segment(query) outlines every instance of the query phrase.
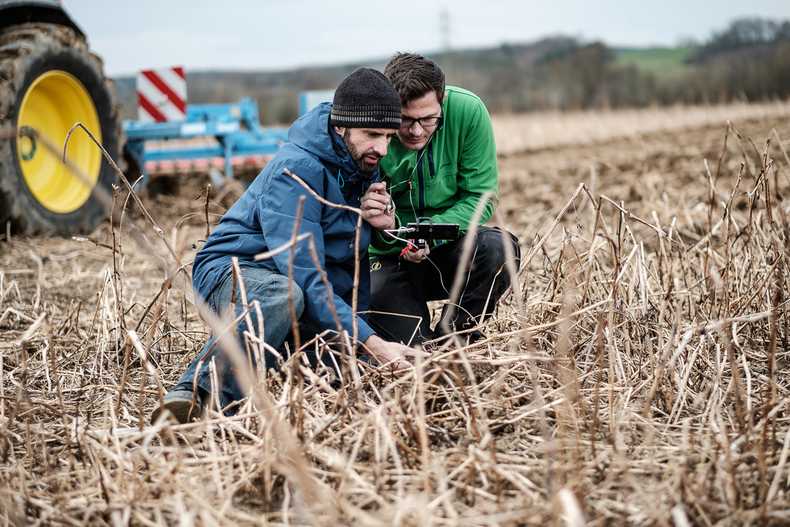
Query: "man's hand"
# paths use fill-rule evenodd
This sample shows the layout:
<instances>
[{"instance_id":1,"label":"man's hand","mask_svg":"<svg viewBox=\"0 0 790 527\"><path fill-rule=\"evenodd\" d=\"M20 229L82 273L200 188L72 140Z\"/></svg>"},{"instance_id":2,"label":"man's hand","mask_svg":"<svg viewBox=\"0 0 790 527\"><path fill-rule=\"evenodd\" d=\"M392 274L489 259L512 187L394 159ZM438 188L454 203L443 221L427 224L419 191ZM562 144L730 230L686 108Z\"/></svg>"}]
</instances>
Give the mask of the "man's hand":
<instances>
[{"instance_id":1,"label":"man's hand","mask_svg":"<svg viewBox=\"0 0 790 527\"><path fill-rule=\"evenodd\" d=\"M412 263L419 263L425 260L430 253L430 249L429 249L426 244L425 248L418 249L417 251L407 250L402 253L405 260Z\"/></svg>"},{"instance_id":2,"label":"man's hand","mask_svg":"<svg viewBox=\"0 0 790 527\"><path fill-rule=\"evenodd\" d=\"M394 204L390 196L386 191L386 183L382 182L372 183L361 199L362 218L366 221L373 227L380 230L393 229L397 226L394 215Z\"/></svg>"},{"instance_id":3,"label":"man's hand","mask_svg":"<svg viewBox=\"0 0 790 527\"><path fill-rule=\"evenodd\" d=\"M407 369L411 366L405 359L405 357L414 357L420 354L424 358L428 358L430 354L423 351L419 351L399 343L389 342L384 340L376 335L372 335L363 342L360 348L380 363L383 368L390 368L395 371L402 371Z\"/></svg>"}]
</instances>

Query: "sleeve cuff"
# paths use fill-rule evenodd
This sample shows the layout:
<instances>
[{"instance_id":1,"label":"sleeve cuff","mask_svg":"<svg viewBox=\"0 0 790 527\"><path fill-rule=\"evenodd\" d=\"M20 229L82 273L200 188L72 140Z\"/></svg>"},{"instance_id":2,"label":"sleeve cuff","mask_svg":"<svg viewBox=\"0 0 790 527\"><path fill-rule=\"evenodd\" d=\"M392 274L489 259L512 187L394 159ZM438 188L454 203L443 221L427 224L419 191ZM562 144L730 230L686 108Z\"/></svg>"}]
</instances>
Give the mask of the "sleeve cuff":
<instances>
[{"instance_id":1,"label":"sleeve cuff","mask_svg":"<svg viewBox=\"0 0 790 527\"><path fill-rule=\"evenodd\" d=\"M357 317L358 329L357 327L358 335L358 343L362 343L375 333L372 329L361 317Z\"/></svg>"}]
</instances>

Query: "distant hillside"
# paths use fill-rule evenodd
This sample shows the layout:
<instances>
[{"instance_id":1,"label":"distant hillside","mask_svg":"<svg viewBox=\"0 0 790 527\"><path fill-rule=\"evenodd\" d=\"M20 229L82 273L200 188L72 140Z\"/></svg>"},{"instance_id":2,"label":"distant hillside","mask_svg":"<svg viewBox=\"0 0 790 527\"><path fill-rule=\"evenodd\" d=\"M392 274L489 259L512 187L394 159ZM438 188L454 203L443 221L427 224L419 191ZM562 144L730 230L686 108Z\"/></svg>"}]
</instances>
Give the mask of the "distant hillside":
<instances>
[{"instance_id":1,"label":"distant hillside","mask_svg":"<svg viewBox=\"0 0 790 527\"><path fill-rule=\"evenodd\" d=\"M584 43L574 38L555 37L528 44L505 44L495 48L456 51L429 55L445 70L448 84L464 87L479 95L492 113L517 113L538 110L632 107L680 103L702 104L740 100L765 100L790 97L790 23L748 19L733 22L730 27L712 36L710 41L698 46L680 46L675 48L613 49L600 42ZM298 115L299 93L304 90L333 89L349 73L362 66L382 70L389 56L376 61L330 67L271 72L187 72L188 95L190 103L235 102L246 95L258 101L262 124L290 124ZM116 82L118 97L125 118L136 118L136 98L133 78L118 78Z\"/></svg>"},{"instance_id":2,"label":"distant hillside","mask_svg":"<svg viewBox=\"0 0 790 527\"><path fill-rule=\"evenodd\" d=\"M634 66L642 73L666 74L665 73L675 74L689 71L688 60L695 48L691 45L672 48L664 47L640 48L621 48L615 49L615 63L621 66Z\"/></svg>"},{"instance_id":3,"label":"distant hillside","mask_svg":"<svg viewBox=\"0 0 790 527\"><path fill-rule=\"evenodd\" d=\"M562 83L556 72L547 67L554 62L563 61L584 47L572 38L557 37L530 44L505 45L495 48L458 51L430 56L445 70L448 84L467 88L481 96L492 113L526 111L550 107L563 107L565 98L558 95L553 85ZM324 68L306 68L289 71L261 72L187 72L188 97L191 103L234 102L245 96L258 100L262 124L291 123L298 115L298 93L305 90L333 89L348 74L362 66L383 70L389 56L379 60ZM122 105L124 118L136 118L135 79L130 77L116 79L118 98Z\"/></svg>"}]
</instances>

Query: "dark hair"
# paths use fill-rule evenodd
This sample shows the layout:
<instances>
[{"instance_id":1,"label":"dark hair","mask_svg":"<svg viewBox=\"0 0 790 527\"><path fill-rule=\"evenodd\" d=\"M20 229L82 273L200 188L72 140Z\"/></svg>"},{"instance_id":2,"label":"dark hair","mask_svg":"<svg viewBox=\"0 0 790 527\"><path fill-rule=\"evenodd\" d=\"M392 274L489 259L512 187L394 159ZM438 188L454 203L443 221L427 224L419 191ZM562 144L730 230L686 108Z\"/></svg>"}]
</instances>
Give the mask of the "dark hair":
<instances>
[{"instance_id":1,"label":"dark hair","mask_svg":"<svg viewBox=\"0 0 790 527\"><path fill-rule=\"evenodd\" d=\"M433 61L419 54L407 53L396 53L385 66L384 75L390 80L397 90L403 105L420 98L430 92L435 92L439 103L443 101L445 89L445 75L441 68Z\"/></svg>"}]
</instances>

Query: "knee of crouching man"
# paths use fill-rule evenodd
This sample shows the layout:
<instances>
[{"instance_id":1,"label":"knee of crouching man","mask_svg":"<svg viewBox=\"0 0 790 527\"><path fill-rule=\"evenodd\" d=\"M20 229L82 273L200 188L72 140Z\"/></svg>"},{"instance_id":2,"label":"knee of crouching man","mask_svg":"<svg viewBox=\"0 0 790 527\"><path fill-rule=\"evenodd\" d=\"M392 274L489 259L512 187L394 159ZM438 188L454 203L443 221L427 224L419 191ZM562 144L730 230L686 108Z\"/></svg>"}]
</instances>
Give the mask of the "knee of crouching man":
<instances>
[{"instance_id":1,"label":"knee of crouching man","mask_svg":"<svg viewBox=\"0 0 790 527\"><path fill-rule=\"evenodd\" d=\"M518 239L508 231L504 231L497 227L493 228L482 229L478 234L478 252L482 254L484 258L489 259L493 266L498 268L505 264L507 260L508 252L505 247L505 243L510 242L512 251L512 256L515 261L517 269L520 262L521 253Z\"/></svg>"}]
</instances>

